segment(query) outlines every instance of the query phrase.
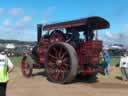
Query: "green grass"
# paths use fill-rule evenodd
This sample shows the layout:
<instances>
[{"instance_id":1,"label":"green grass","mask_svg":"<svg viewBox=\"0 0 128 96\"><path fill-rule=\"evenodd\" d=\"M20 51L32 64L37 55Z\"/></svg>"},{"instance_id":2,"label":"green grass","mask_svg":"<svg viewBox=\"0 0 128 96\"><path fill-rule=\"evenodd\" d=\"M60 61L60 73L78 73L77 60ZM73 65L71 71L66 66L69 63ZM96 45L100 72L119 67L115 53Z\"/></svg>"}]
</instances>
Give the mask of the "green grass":
<instances>
[{"instance_id":1,"label":"green grass","mask_svg":"<svg viewBox=\"0 0 128 96\"><path fill-rule=\"evenodd\" d=\"M16 57L15 55L14 57L10 57L10 58L12 62L15 66L19 66L21 62L22 57L20 56Z\"/></svg>"},{"instance_id":2,"label":"green grass","mask_svg":"<svg viewBox=\"0 0 128 96\"><path fill-rule=\"evenodd\" d=\"M119 64L120 61L120 57L111 57L110 62L111 66L116 66L114 65Z\"/></svg>"}]
</instances>

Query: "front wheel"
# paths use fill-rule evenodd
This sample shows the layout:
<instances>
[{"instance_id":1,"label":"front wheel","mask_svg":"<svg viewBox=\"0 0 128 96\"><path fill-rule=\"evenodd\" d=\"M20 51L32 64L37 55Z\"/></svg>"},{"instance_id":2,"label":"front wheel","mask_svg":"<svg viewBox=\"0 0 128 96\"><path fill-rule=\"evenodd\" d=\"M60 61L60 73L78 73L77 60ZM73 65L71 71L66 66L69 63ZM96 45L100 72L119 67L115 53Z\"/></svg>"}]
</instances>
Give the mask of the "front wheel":
<instances>
[{"instance_id":1,"label":"front wheel","mask_svg":"<svg viewBox=\"0 0 128 96\"><path fill-rule=\"evenodd\" d=\"M47 76L48 80L49 80L56 83L68 83L72 81L74 79L77 74L78 68L78 60L77 55L75 50L72 46L68 44L63 42L58 42L60 43L56 43L50 46L47 52L46 61L46 68Z\"/></svg>"},{"instance_id":2,"label":"front wheel","mask_svg":"<svg viewBox=\"0 0 128 96\"><path fill-rule=\"evenodd\" d=\"M31 56L27 55L26 55L24 56L23 56L21 64L21 69L23 76L27 77L31 77L32 75L32 71L33 67L32 60Z\"/></svg>"}]
</instances>

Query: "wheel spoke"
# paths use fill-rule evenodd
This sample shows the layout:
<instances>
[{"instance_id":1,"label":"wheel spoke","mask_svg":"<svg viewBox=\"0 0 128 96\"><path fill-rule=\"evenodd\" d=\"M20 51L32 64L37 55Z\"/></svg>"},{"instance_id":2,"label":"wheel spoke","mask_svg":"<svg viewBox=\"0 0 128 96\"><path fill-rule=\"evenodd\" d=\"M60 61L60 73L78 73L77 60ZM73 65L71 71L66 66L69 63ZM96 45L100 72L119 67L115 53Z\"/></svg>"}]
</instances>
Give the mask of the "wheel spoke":
<instances>
[{"instance_id":1,"label":"wheel spoke","mask_svg":"<svg viewBox=\"0 0 128 96\"><path fill-rule=\"evenodd\" d=\"M63 66L62 65L59 69L63 71L65 70L65 67Z\"/></svg>"},{"instance_id":2,"label":"wheel spoke","mask_svg":"<svg viewBox=\"0 0 128 96\"><path fill-rule=\"evenodd\" d=\"M58 80L60 75L60 73L58 69L55 75L55 79Z\"/></svg>"},{"instance_id":3,"label":"wheel spoke","mask_svg":"<svg viewBox=\"0 0 128 96\"><path fill-rule=\"evenodd\" d=\"M51 70L50 75L50 77L56 80L57 80L57 79L58 75L57 77L58 73L54 70Z\"/></svg>"},{"instance_id":4,"label":"wheel spoke","mask_svg":"<svg viewBox=\"0 0 128 96\"><path fill-rule=\"evenodd\" d=\"M48 73L52 74L56 72L55 71L54 68L50 67L48 67L48 71L47 69Z\"/></svg>"},{"instance_id":5,"label":"wheel spoke","mask_svg":"<svg viewBox=\"0 0 128 96\"><path fill-rule=\"evenodd\" d=\"M27 68L27 63L26 59L23 63L22 67L25 69Z\"/></svg>"},{"instance_id":6,"label":"wheel spoke","mask_svg":"<svg viewBox=\"0 0 128 96\"><path fill-rule=\"evenodd\" d=\"M56 64L56 60L54 59L48 58L50 59L52 63Z\"/></svg>"},{"instance_id":7,"label":"wheel spoke","mask_svg":"<svg viewBox=\"0 0 128 96\"><path fill-rule=\"evenodd\" d=\"M64 71L61 71L59 75L59 78L57 79L62 80L64 79Z\"/></svg>"},{"instance_id":8,"label":"wheel spoke","mask_svg":"<svg viewBox=\"0 0 128 96\"><path fill-rule=\"evenodd\" d=\"M21 67L22 67L23 70L25 68L25 64L24 61Z\"/></svg>"},{"instance_id":9,"label":"wheel spoke","mask_svg":"<svg viewBox=\"0 0 128 96\"><path fill-rule=\"evenodd\" d=\"M64 58L63 61L65 63L67 63L69 59L70 58Z\"/></svg>"},{"instance_id":10,"label":"wheel spoke","mask_svg":"<svg viewBox=\"0 0 128 96\"><path fill-rule=\"evenodd\" d=\"M56 67L48 64L47 68L48 67L52 69L54 69Z\"/></svg>"},{"instance_id":11,"label":"wheel spoke","mask_svg":"<svg viewBox=\"0 0 128 96\"><path fill-rule=\"evenodd\" d=\"M69 68L69 64L65 63L63 63L63 66L67 68Z\"/></svg>"},{"instance_id":12,"label":"wheel spoke","mask_svg":"<svg viewBox=\"0 0 128 96\"><path fill-rule=\"evenodd\" d=\"M50 62L47 64L50 65L48 64L53 65L56 63Z\"/></svg>"},{"instance_id":13,"label":"wheel spoke","mask_svg":"<svg viewBox=\"0 0 128 96\"><path fill-rule=\"evenodd\" d=\"M48 55L52 58L57 59L57 57L49 53Z\"/></svg>"},{"instance_id":14,"label":"wheel spoke","mask_svg":"<svg viewBox=\"0 0 128 96\"><path fill-rule=\"evenodd\" d=\"M30 68L29 67L28 63L25 64L26 69Z\"/></svg>"},{"instance_id":15,"label":"wheel spoke","mask_svg":"<svg viewBox=\"0 0 128 96\"><path fill-rule=\"evenodd\" d=\"M48 62L48 67L52 68L52 69L56 68L55 65L55 63L50 62L49 64Z\"/></svg>"},{"instance_id":16,"label":"wheel spoke","mask_svg":"<svg viewBox=\"0 0 128 96\"><path fill-rule=\"evenodd\" d=\"M63 49L61 46L58 54L59 57L61 57Z\"/></svg>"},{"instance_id":17,"label":"wheel spoke","mask_svg":"<svg viewBox=\"0 0 128 96\"><path fill-rule=\"evenodd\" d=\"M57 51L55 47L54 46L53 50L55 54L56 58L57 56Z\"/></svg>"},{"instance_id":18,"label":"wheel spoke","mask_svg":"<svg viewBox=\"0 0 128 96\"><path fill-rule=\"evenodd\" d=\"M28 67L27 66L27 60L25 59L23 63L24 68Z\"/></svg>"},{"instance_id":19,"label":"wheel spoke","mask_svg":"<svg viewBox=\"0 0 128 96\"><path fill-rule=\"evenodd\" d=\"M60 56L61 59L65 59L64 58L67 54L66 50L62 55L63 56Z\"/></svg>"}]
</instances>

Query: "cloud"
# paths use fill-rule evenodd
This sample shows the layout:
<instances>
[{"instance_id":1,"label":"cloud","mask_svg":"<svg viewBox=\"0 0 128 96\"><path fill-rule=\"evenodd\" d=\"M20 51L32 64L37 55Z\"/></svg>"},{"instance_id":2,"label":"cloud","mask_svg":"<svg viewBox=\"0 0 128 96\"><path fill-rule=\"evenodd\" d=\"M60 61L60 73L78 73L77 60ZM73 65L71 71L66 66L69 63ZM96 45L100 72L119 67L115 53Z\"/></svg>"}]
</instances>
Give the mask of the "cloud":
<instances>
[{"instance_id":1,"label":"cloud","mask_svg":"<svg viewBox=\"0 0 128 96\"><path fill-rule=\"evenodd\" d=\"M108 31L106 31L105 34L106 38L113 39L114 38L112 33Z\"/></svg>"},{"instance_id":2,"label":"cloud","mask_svg":"<svg viewBox=\"0 0 128 96\"><path fill-rule=\"evenodd\" d=\"M34 32L35 27L36 28L32 22L33 17L25 12L22 8L14 8L8 9L7 8L6 13L7 14L3 15L5 13L5 9L4 8L0 8L0 15L4 16L3 18L2 16L3 21L1 20L0 27L0 39L4 39L7 40L5 39L20 40L25 41L25 40L29 41L36 40L36 32ZM1 17L0 18L1 19Z\"/></svg>"},{"instance_id":3,"label":"cloud","mask_svg":"<svg viewBox=\"0 0 128 96\"><path fill-rule=\"evenodd\" d=\"M35 40L36 36L32 34L36 34L37 33L33 31L34 29L33 25L31 23L32 17L30 16L24 16L15 22L13 21L12 23L11 20L7 18L8 19L5 19L0 27L0 39L7 39L20 40L25 41L25 40L29 41L30 39L30 41Z\"/></svg>"},{"instance_id":4,"label":"cloud","mask_svg":"<svg viewBox=\"0 0 128 96\"><path fill-rule=\"evenodd\" d=\"M19 16L23 16L24 14L24 10L21 8L13 8L9 10L9 14L12 16L17 16L15 17Z\"/></svg>"},{"instance_id":5,"label":"cloud","mask_svg":"<svg viewBox=\"0 0 128 96\"><path fill-rule=\"evenodd\" d=\"M46 20L42 20L42 22L41 23L45 25L46 24L49 22Z\"/></svg>"},{"instance_id":6,"label":"cloud","mask_svg":"<svg viewBox=\"0 0 128 96\"><path fill-rule=\"evenodd\" d=\"M10 37L8 33L10 33L12 30L12 28L7 26L0 26L0 38L3 37L5 36L3 35L8 35Z\"/></svg>"},{"instance_id":7,"label":"cloud","mask_svg":"<svg viewBox=\"0 0 128 96\"><path fill-rule=\"evenodd\" d=\"M0 8L0 16L3 15L4 11L4 8Z\"/></svg>"},{"instance_id":8,"label":"cloud","mask_svg":"<svg viewBox=\"0 0 128 96\"><path fill-rule=\"evenodd\" d=\"M14 27L17 29L23 29L27 28L32 19L32 17L30 16L24 16L24 17L20 19L20 20L15 23Z\"/></svg>"},{"instance_id":9,"label":"cloud","mask_svg":"<svg viewBox=\"0 0 128 96\"><path fill-rule=\"evenodd\" d=\"M7 19L4 20L3 23L4 26L8 26L11 25L11 20L7 18Z\"/></svg>"},{"instance_id":10,"label":"cloud","mask_svg":"<svg viewBox=\"0 0 128 96\"><path fill-rule=\"evenodd\" d=\"M117 34L114 32L107 31L102 35L102 39L100 40L103 40L104 44L108 44L107 45L111 44L116 43L117 39Z\"/></svg>"},{"instance_id":11,"label":"cloud","mask_svg":"<svg viewBox=\"0 0 128 96\"><path fill-rule=\"evenodd\" d=\"M128 34L128 24L125 24L123 30L123 32L127 32Z\"/></svg>"},{"instance_id":12,"label":"cloud","mask_svg":"<svg viewBox=\"0 0 128 96\"><path fill-rule=\"evenodd\" d=\"M52 7L48 7L43 13L43 18L48 19L49 17L49 15L50 17L56 8L56 6L50 6Z\"/></svg>"},{"instance_id":13,"label":"cloud","mask_svg":"<svg viewBox=\"0 0 128 96\"><path fill-rule=\"evenodd\" d=\"M111 32L107 31L103 34L105 35L102 35L101 40L103 40L103 43L108 45L117 44L121 44L125 46L128 46L128 41L127 43L128 39L128 24L125 24L123 30L120 32Z\"/></svg>"},{"instance_id":14,"label":"cloud","mask_svg":"<svg viewBox=\"0 0 128 96\"><path fill-rule=\"evenodd\" d=\"M52 17L52 15L56 8L56 6L51 6L49 7L43 11L42 19L43 17L43 19L40 23L44 24L48 24L48 22L51 15Z\"/></svg>"},{"instance_id":15,"label":"cloud","mask_svg":"<svg viewBox=\"0 0 128 96\"><path fill-rule=\"evenodd\" d=\"M113 17L117 20L119 21L117 22L122 21L122 17L123 19L124 17L127 13L127 4L123 4L123 6L120 5L120 2L118 5L117 3L115 7L114 5L112 12L113 12Z\"/></svg>"},{"instance_id":16,"label":"cloud","mask_svg":"<svg viewBox=\"0 0 128 96\"><path fill-rule=\"evenodd\" d=\"M3 30L3 29L0 25L0 32L4 31Z\"/></svg>"},{"instance_id":17,"label":"cloud","mask_svg":"<svg viewBox=\"0 0 128 96\"><path fill-rule=\"evenodd\" d=\"M36 28L36 24L38 23L42 23L45 24L49 21L48 20L53 13L56 8L56 6L52 6L50 7L49 7L45 10L43 11L42 16L42 20L35 22L36 23L35 25L33 21L32 23L32 21L34 17L33 16L35 15L31 15L27 14L25 10L21 8L16 8L6 9L6 10L2 8L0 8L0 15L4 16L5 17L2 17L3 20L1 24L0 22L0 39L7 39L20 40L24 40L25 42L25 40L29 41L27 40L33 41L31 40L36 40L36 36L37 38L36 34L38 33L35 32ZM3 15L5 12L7 13L4 15ZM1 16L0 18L1 19Z\"/></svg>"}]
</instances>

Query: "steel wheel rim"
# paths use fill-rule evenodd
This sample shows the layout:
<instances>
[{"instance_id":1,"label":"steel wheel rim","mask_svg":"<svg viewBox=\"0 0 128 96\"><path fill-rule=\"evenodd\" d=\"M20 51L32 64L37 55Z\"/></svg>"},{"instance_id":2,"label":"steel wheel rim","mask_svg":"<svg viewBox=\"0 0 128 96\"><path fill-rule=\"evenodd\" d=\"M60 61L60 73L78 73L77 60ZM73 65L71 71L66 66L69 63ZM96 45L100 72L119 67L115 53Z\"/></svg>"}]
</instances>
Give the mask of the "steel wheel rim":
<instances>
[{"instance_id":1,"label":"steel wheel rim","mask_svg":"<svg viewBox=\"0 0 128 96\"><path fill-rule=\"evenodd\" d=\"M57 45L53 47L55 48L51 48L48 53L48 57L47 60L48 58L47 67L48 76L51 80L56 81L63 81L70 71L70 57L68 52L64 46L62 46L60 47L59 45L57 46Z\"/></svg>"}]
</instances>

